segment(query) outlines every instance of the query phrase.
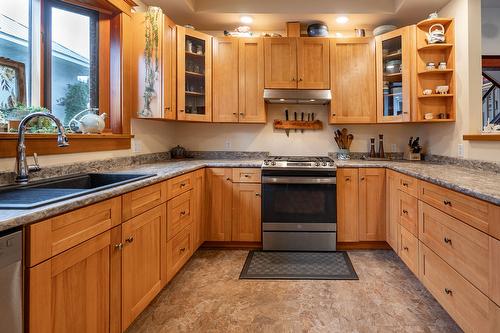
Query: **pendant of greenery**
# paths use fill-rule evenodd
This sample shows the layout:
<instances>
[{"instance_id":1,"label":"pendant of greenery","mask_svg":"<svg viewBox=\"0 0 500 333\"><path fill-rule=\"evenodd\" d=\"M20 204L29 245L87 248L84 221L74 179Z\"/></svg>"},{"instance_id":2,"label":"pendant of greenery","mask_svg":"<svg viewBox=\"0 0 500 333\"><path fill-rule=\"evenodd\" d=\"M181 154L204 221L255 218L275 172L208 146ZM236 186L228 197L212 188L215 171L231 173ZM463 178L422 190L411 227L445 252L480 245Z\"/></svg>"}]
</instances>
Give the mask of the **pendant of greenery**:
<instances>
[{"instance_id":1,"label":"pendant of greenery","mask_svg":"<svg viewBox=\"0 0 500 333\"><path fill-rule=\"evenodd\" d=\"M148 7L145 18L145 47L144 51L145 63L145 80L144 78L145 86L143 96L144 103L142 110L140 110L140 116L145 117L152 117L153 113L151 109L151 103L156 95L155 84L158 78L159 68L159 34L161 14L161 9L157 7Z\"/></svg>"}]
</instances>

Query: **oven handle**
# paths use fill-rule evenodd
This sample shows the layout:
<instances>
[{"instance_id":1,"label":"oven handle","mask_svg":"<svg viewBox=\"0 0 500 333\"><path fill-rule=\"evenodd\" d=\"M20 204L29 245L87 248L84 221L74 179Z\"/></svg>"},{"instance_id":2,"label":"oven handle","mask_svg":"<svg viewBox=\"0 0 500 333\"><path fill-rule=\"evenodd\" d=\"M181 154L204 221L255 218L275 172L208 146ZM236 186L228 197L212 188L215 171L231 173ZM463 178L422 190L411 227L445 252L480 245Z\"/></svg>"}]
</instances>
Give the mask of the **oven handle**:
<instances>
[{"instance_id":1,"label":"oven handle","mask_svg":"<svg viewBox=\"0 0 500 333\"><path fill-rule=\"evenodd\" d=\"M278 177L262 176L262 184L336 184L336 177L290 177L276 176Z\"/></svg>"}]
</instances>

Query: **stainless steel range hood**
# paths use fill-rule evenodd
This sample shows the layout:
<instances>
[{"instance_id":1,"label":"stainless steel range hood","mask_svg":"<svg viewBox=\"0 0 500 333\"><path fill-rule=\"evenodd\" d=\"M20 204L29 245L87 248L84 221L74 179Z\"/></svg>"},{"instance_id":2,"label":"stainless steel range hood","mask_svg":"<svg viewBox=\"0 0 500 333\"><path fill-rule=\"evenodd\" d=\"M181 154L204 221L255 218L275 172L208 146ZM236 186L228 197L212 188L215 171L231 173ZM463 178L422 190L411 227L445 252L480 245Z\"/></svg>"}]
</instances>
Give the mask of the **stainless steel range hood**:
<instances>
[{"instance_id":1,"label":"stainless steel range hood","mask_svg":"<svg viewBox=\"0 0 500 333\"><path fill-rule=\"evenodd\" d=\"M295 89L291 90L279 89L264 89L264 99L266 103L275 104L326 104L330 103L331 99L331 90L303 90Z\"/></svg>"}]
</instances>

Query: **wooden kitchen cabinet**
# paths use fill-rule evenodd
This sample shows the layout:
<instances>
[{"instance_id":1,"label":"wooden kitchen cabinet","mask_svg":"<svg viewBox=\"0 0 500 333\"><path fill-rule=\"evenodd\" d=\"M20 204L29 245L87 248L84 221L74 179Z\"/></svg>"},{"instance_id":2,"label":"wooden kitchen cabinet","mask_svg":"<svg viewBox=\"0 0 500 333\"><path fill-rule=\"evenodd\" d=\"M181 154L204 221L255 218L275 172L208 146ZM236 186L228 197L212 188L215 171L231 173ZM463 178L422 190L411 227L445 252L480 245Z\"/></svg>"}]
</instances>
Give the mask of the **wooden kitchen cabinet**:
<instances>
[{"instance_id":1,"label":"wooden kitchen cabinet","mask_svg":"<svg viewBox=\"0 0 500 333\"><path fill-rule=\"evenodd\" d=\"M411 58L415 51L412 42L415 34L414 27L407 26L375 37L376 45L377 77L377 122L381 123L394 122L407 122L411 121L411 101L412 63Z\"/></svg>"},{"instance_id":2,"label":"wooden kitchen cabinet","mask_svg":"<svg viewBox=\"0 0 500 333\"><path fill-rule=\"evenodd\" d=\"M360 37L358 38L335 38L330 40L330 67L331 89L334 95L331 102L331 108L329 120L330 124L357 123L376 123L376 82L375 59L375 43L373 38L367 37Z\"/></svg>"},{"instance_id":3,"label":"wooden kitchen cabinet","mask_svg":"<svg viewBox=\"0 0 500 333\"><path fill-rule=\"evenodd\" d=\"M238 122L238 111L239 101L238 96L239 92L238 85L238 60L239 62L238 51L239 47L238 38L230 37L213 38L213 122Z\"/></svg>"},{"instance_id":4,"label":"wooden kitchen cabinet","mask_svg":"<svg viewBox=\"0 0 500 333\"><path fill-rule=\"evenodd\" d=\"M232 168L209 168L206 170L207 184L207 193L208 201L207 214L208 226L206 241L231 241L232 207L233 187L232 180Z\"/></svg>"},{"instance_id":5,"label":"wooden kitchen cabinet","mask_svg":"<svg viewBox=\"0 0 500 333\"><path fill-rule=\"evenodd\" d=\"M180 26L177 26L177 114L177 120L208 122L212 121L212 37L198 31Z\"/></svg>"},{"instance_id":6,"label":"wooden kitchen cabinet","mask_svg":"<svg viewBox=\"0 0 500 333\"><path fill-rule=\"evenodd\" d=\"M399 180L400 174L396 172L391 170L387 170L386 173L386 240L387 242L395 252L398 252L399 218L399 190L398 192Z\"/></svg>"},{"instance_id":7,"label":"wooden kitchen cabinet","mask_svg":"<svg viewBox=\"0 0 500 333\"><path fill-rule=\"evenodd\" d=\"M205 240L206 230L206 213L205 209L206 203L205 190L205 169L201 169L193 172L193 186L192 195L194 204L193 211L192 233L193 235L193 251L197 250Z\"/></svg>"},{"instance_id":8,"label":"wooden kitchen cabinet","mask_svg":"<svg viewBox=\"0 0 500 333\"><path fill-rule=\"evenodd\" d=\"M177 57L176 53L177 49L176 44L176 24L164 14L163 44L163 119L175 120L177 113L176 106L177 74L176 65L177 67L176 57Z\"/></svg>"},{"instance_id":9,"label":"wooden kitchen cabinet","mask_svg":"<svg viewBox=\"0 0 500 333\"><path fill-rule=\"evenodd\" d=\"M261 184L239 183L233 183L233 201L232 205L233 209L232 220L232 241L240 241L261 242Z\"/></svg>"},{"instance_id":10,"label":"wooden kitchen cabinet","mask_svg":"<svg viewBox=\"0 0 500 333\"><path fill-rule=\"evenodd\" d=\"M287 38L278 37L274 38L264 38L264 51L265 81L265 88L290 89L297 88L297 38Z\"/></svg>"},{"instance_id":11,"label":"wooden kitchen cabinet","mask_svg":"<svg viewBox=\"0 0 500 333\"><path fill-rule=\"evenodd\" d=\"M122 224L122 330L125 330L132 322L146 307L154 298L167 282L166 251L167 242L166 209L166 204L164 203L143 213Z\"/></svg>"},{"instance_id":12,"label":"wooden kitchen cabinet","mask_svg":"<svg viewBox=\"0 0 500 333\"><path fill-rule=\"evenodd\" d=\"M329 38L305 37L297 38L297 89L330 89L329 50Z\"/></svg>"},{"instance_id":13,"label":"wooden kitchen cabinet","mask_svg":"<svg viewBox=\"0 0 500 333\"><path fill-rule=\"evenodd\" d=\"M338 168L337 172L337 238L338 242L359 242L359 232L358 228L359 220L359 180L358 182L359 173L358 169L352 168Z\"/></svg>"},{"instance_id":14,"label":"wooden kitchen cabinet","mask_svg":"<svg viewBox=\"0 0 500 333\"><path fill-rule=\"evenodd\" d=\"M238 121L241 123L266 123L266 113L264 100L263 96L264 92L264 38L239 38L239 53L238 58L239 66L238 70L239 94Z\"/></svg>"},{"instance_id":15,"label":"wooden kitchen cabinet","mask_svg":"<svg viewBox=\"0 0 500 333\"><path fill-rule=\"evenodd\" d=\"M385 241L385 168L359 168L359 241Z\"/></svg>"},{"instance_id":16,"label":"wooden kitchen cabinet","mask_svg":"<svg viewBox=\"0 0 500 333\"><path fill-rule=\"evenodd\" d=\"M119 308L120 286L120 251L114 246L120 243L120 225L86 241L27 270L27 277L29 282L28 309L28 328L30 332L44 333L89 332L103 333L114 332L121 332Z\"/></svg>"}]
</instances>

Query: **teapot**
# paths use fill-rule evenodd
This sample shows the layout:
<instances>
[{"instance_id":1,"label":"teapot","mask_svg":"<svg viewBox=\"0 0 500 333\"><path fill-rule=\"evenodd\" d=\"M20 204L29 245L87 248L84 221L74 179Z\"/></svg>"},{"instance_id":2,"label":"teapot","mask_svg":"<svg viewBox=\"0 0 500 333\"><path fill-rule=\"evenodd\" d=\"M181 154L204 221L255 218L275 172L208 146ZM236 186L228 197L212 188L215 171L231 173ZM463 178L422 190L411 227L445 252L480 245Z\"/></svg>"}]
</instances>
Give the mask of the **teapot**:
<instances>
[{"instance_id":1,"label":"teapot","mask_svg":"<svg viewBox=\"0 0 500 333\"><path fill-rule=\"evenodd\" d=\"M73 117L68 124L72 130L86 134L89 133L101 133L105 127L105 123L106 113L98 114L98 109L88 109L80 112ZM81 116L80 115L84 113L88 113Z\"/></svg>"},{"instance_id":2,"label":"teapot","mask_svg":"<svg viewBox=\"0 0 500 333\"><path fill-rule=\"evenodd\" d=\"M444 43L446 38L445 35L445 29L443 25L438 23L437 23L430 26L428 33L426 33L427 38L428 44Z\"/></svg>"}]
</instances>

